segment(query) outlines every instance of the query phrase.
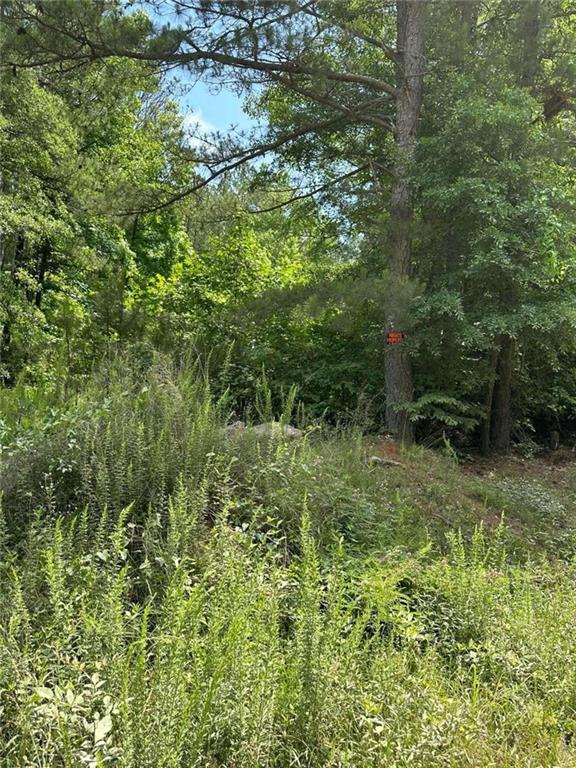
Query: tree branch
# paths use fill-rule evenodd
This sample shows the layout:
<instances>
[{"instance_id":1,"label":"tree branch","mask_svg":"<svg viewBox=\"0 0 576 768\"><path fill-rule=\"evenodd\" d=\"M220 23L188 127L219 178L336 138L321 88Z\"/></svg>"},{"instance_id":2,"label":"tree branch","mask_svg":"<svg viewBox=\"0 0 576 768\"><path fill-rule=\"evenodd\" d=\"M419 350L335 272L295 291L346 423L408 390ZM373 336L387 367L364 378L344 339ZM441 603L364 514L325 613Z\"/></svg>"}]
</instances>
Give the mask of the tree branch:
<instances>
[{"instance_id":1,"label":"tree branch","mask_svg":"<svg viewBox=\"0 0 576 768\"><path fill-rule=\"evenodd\" d=\"M366 112L367 108L372 107L382 102L382 97L378 99L363 102L354 106L348 106L326 95L307 89L301 87L295 84L288 78L279 75L272 78L277 82L293 92L317 103L331 108L353 118L361 117L362 121L372 123L388 130L392 130L392 123L391 119L380 115L370 114Z\"/></svg>"},{"instance_id":2,"label":"tree branch","mask_svg":"<svg viewBox=\"0 0 576 768\"><path fill-rule=\"evenodd\" d=\"M267 207L254 210L247 210L247 212L254 215L273 211L298 201L310 198L317 194L324 191L333 185L346 180L356 175L367 168L369 164L364 164L347 173L329 181L320 186L301 194L292 196L290 199Z\"/></svg>"},{"instance_id":3,"label":"tree branch","mask_svg":"<svg viewBox=\"0 0 576 768\"><path fill-rule=\"evenodd\" d=\"M304 126L267 143L256 146L230 162L214 170L210 170L210 175L206 178L201 179L196 183L166 200L151 206L134 210L123 211L120 215L133 215L137 213L152 212L164 209L205 187L216 179L250 161L276 150L288 143L310 133L318 133L346 120L341 115L322 122L310 123ZM214 163L217 165L225 161L221 160Z\"/></svg>"},{"instance_id":4,"label":"tree branch","mask_svg":"<svg viewBox=\"0 0 576 768\"><path fill-rule=\"evenodd\" d=\"M80 56L87 61L92 61L96 58L121 57L166 64L172 63L182 65L206 62L228 66L237 69L270 74L285 73L291 75L302 75L336 82L351 83L382 92L395 97L398 91L394 86L376 77L345 71L341 72L322 67L315 67L300 63L296 60L288 62L264 60L257 58L247 58L212 49L204 49L197 45L191 37L189 31L182 32L176 46L170 50L142 51L115 47L103 42L88 39L85 32L81 35L76 34L68 27L58 28L48 22L41 13L28 14L28 19L49 30L67 37L88 50L85 54L80 50L62 55L55 52L55 58L51 61L44 61L43 64L56 63L65 59L76 59ZM191 50L178 52L183 43L187 44ZM308 12L306 4L299 9L304 13Z\"/></svg>"},{"instance_id":5,"label":"tree branch","mask_svg":"<svg viewBox=\"0 0 576 768\"><path fill-rule=\"evenodd\" d=\"M316 10L312 8L310 3L307 3L299 9L300 11L322 22L328 27L336 27L349 36L359 39L368 44L381 50L392 63L397 64L398 60L397 52L390 46L378 39L366 34L355 28L338 21L332 18L329 20Z\"/></svg>"}]
</instances>

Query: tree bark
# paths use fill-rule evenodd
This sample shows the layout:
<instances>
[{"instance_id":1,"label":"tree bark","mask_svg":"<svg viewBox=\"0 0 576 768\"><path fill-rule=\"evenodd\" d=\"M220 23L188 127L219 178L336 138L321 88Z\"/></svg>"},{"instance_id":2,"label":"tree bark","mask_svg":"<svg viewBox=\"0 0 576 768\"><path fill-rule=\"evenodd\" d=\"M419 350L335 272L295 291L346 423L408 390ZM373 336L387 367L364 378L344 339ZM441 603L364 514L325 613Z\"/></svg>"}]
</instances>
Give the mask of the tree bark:
<instances>
[{"instance_id":1,"label":"tree bark","mask_svg":"<svg viewBox=\"0 0 576 768\"><path fill-rule=\"evenodd\" d=\"M46 275L50 265L50 260L52 253L52 247L49 239L45 238L40 246L37 257L37 265L36 273L37 287L31 298L37 308L41 307L45 289Z\"/></svg>"},{"instance_id":2,"label":"tree bark","mask_svg":"<svg viewBox=\"0 0 576 768\"><path fill-rule=\"evenodd\" d=\"M521 25L522 49L520 63L519 81L520 85L531 89L533 86L538 67L538 42L540 30L540 0L528 0L522 7Z\"/></svg>"},{"instance_id":3,"label":"tree bark","mask_svg":"<svg viewBox=\"0 0 576 768\"><path fill-rule=\"evenodd\" d=\"M510 450L512 419L512 412L511 401L513 372L515 353L515 343L513 338L506 334L498 336L499 350L490 417L490 430L491 434L490 447L494 453L506 453Z\"/></svg>"},{"instance_id":4,"label":"tree bark","mask_svg":"<svg viewBox=\"0 0 576 768\"><path fill-rule=\"evenodd\" d=\"M481 426L481 450L483 455L488 456L491 452L491 441L492 437L491 432L492 408L497 370L500 351L496 346L491 354L489 369L489 378L486 392L485 409L486 415Z\"/></svg>"},{"instance_id":5,"label":"tree bark","mask_svg":"<svg viewBox=\"0 0 576 768\"><path fill-rule=\"evenodd\" d=\"M7 312L7 316L0 330L0 369L4 369L7 372L1 382L5 386L13 386L15 382L15 372L11 366L12 328L14 317L8 303ZM26 244L25 236L21 233L17 233L9 253L5 247L2 267L4 272L8 274L13 283L17 283L17 269L25 258Z\"/></svg>"},{"instance_id":6,"label":"tree bark","mask_svg":"<svg viewBox=\"0 0 576 768\"><path fill-rule=\"evenodd\" d=\"M416 0L399 0L397 4L397 77L396 118L394 132L396 159L390 205L391 228L390 233L388 271L392 284L402 284L410 277L411 265L412 227L414 215L413 186L412 180L416 149L418 123L422 105L425 58L424 53L424 35L426 3ZM407 414L397 408L403 404L411 402L413 398L413 382L411 362L402 342L387 348L385 358L386 420L387 429L405 444L413 441L412 424ZM396 308L390 306L386 308L387 330L403 330L398 326L400 320Z\"/></svg>"},{"instance_id":7,"label":"tree bark","mask_svg":"<svg viewBox=\"0 0 576 768\"><path fill-rule=\"evenodd\" d=\"M474 0L459 0L457 3L463 28L464 37L467 43L472 39L475 34L480 8L480 4Z\"/></svg>"}]
</instances>

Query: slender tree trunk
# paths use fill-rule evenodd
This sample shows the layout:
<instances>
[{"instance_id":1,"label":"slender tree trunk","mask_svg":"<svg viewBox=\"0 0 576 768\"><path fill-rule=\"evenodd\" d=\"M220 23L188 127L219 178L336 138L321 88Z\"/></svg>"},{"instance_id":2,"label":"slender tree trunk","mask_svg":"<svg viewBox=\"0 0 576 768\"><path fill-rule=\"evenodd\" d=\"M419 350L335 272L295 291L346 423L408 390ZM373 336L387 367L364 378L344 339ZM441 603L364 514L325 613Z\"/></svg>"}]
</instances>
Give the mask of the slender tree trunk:
<instances>
[{"instance_id":1,"label":"slender tree trunk","mask_svg":"<svg viewBox=\"0 0 576 768\"><path fill-rule=\"evenodd\" d=\"M507 334L499 334L495 340L495 346L491 360L491 370L494 376L488 384L486 408L486 418L483 426L482 441L482 451L486 456L490 453L507 453L511 448L512 414L512 388L516 346L515 340Z\"/></svg>"},{"instance_id":2,"label":"slender tree trunk","mask_svg":"<svg viewBox=\"0 0 576 768\"><path fill-rule=\"evenodd\" d=\"M520 62L519 81L520 85L531 89L534 85L535 76L538 68L538 42L540 30L540 0L527 0L522 7L521 25L522 49Z\"/></svg>"},{"instance_id":3,"label":"slender tree trunk","mask_svg":"<svg viewBox=\"0 0 576 768\"><path fill-rule=\"evenodd\" d=\"M513 338L503 333L498 339L499 343L499 350L496 373L497 377L494 386L491 412L490 416L491 450L497 453L506 453L510 450L512 419L512 407L511 403L512 383L515 354L515 342Z\"/></svg>"},{"instance_id":4,"label":"slender tree trunk","mask_svg":"<svg viewBox=\"0 0 576 768\"><path fill-rule=\"evenodd\" d=\"M394 134L397 154L390 206L391 223L389 267L389 275L392 283L402 284L410 277L412 228L414 211L412 178L416 149L418 123L421 110L425 61L424 54L424 35L426 3L418 0L398 0L397 8L398 95L396 101L396 118ZM398 410L398 406L413 401L413 382L411 361L402 343L387 347L385 359L386 395L386 417L387 427L401 442L410 443L413 439L412 425L407 415ZM396 309L392 306L386 308L387 329L401 330Z\"/></svg>"},{"instance_id":5,"label":"slender tree trunk","mask_svg":"<svg viewBox=\"0 0 576 768\"><path fill-rule=\"evenodd\" d=\"M496 345L495 354L496 358L495 373L495 381L489 383L489 394L487 398L487 412L484 429L489 431L482 436L482 453L506 453L510 450L511 442L512 418L512 386L516 347L515 340L507 334L500 334L495 341Z\"/></svg>"},{"instance_id":6,"label":"slender tree trunk","mask_svg":"<svg viewBox=\"0 0 576 768\"><path fill-rule=\"evenodd\" d=\"M33 300L36 307L40 309L45 289L46 275L50 265L50 260L52 252L52 247L49 239L47 237L42 243L39 250L37 260L37 266L36 275L38 286L33 295Z\"/></svg>"},{"instance_id":7,"label":"slender tree trunk","mask_svg":"<svg viewBox=\"0 0 576 768\"><path fill-rule=\"evenodd\" d=\"M7 316L2 326L0 336L0 369L4 369L7 371L2 382L5 386L12 386L15 382L15 371L11 363L11 357L13 313L8 302L7 312ZM6 246L4 252L3 267L3 271L9 275L11 280L15 283L17 282L17 268L23 261L25 257L26 243L23 233L17 233L12 248L10 249L11 253L7 253Z\"/></svg>"},{"instance_id":8,"label":"slender tree trunk","mask_svg":"<svg viewBox=\"0 0 576 768\"><path fill-rule=\"evenodd\" d=\"M494 396L495 383L497 374L498 361L500 352L499 348L494 348L491 354L489 369L489 379L486 393L485 408L486 416L481 427L481 450L484 456L490 455L491 449L491 429L492 407Z\"/></svg>"},{"instance_id":9,"label":"slender tree trunk","mask_svg":"<svg viewBox=\"0 0 576 768\"><path fill-rule=\"evenodd\" d=\"M463 28L464 35L466 42L473 38L475 34L480 10L480 3L474 0L459 0L457 3Z\"/></svg>"}]
</instances>

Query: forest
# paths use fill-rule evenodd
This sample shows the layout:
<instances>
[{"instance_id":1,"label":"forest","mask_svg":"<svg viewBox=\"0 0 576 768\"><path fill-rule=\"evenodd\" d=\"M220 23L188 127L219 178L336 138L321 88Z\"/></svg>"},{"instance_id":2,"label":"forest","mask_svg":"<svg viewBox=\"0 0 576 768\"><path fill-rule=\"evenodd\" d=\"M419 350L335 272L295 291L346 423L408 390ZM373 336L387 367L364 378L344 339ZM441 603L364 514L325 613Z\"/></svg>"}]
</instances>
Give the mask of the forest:
<instances>
[{"instance_id":1,"label":"forest","mask_svg":"<svg viewBox=\"0 0 576 768\"><path fill-rule=\"evenodd\" d=\"M437 768L576 768L576 4L564 0L0 0L0 765L9 768Z\"/></svg>"}]
</instances>

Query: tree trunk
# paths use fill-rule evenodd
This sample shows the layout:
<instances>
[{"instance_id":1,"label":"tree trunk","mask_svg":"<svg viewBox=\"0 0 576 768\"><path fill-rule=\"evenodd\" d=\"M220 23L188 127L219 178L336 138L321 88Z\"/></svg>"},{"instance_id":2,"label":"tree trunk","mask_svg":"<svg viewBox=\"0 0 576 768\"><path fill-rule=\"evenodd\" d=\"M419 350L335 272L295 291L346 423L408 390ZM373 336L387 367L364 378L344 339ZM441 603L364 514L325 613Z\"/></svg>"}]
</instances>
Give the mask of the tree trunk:
<instances>
[{"instance_id":1,"label":"tree trunk","mask_svg":"<svg viewBox=\"0 0 576 768\"><path fill-rule=\"evenodd\" d=\"M520 85L531 89L533 86L538 67L538 42L540 30L540 0L528 0L522 7L521 25L522 49L520 61L519 81Z\"/></svg>"},{"instance_id":2,"label":"tree trunk","mask_svg":"<svg viewBox=\"0 0 576 768\"><path fill-rule=\"evenodd\" d=\"M457 3L463 28L463 31L466 42L468 42L474 37L478 21L478 17L480 12L480 4L474 0L460 0Z\"/></svg>"},{"instance_id":3,"label":"tree trunk","mask_svg":"<svg viewBox=\"0 0 576 768\"><path fill-rule=\"evenodd\" d=\"M485 408L486 415L481 427L481 448L482 454L486 456L490 454L491 450L491 430L492 408L497 370L500 351L498 348L494 348L491 355L489 369L489 379L486 393Z\"/></svg>"},{"instance_id":4,"label":"tree trunk","mask_svg":"<svg viewBox=\"0 0 576 768\"><path fill-rule=\"evenodd\" d=\"M4 386L12 386L15 382L15 372L11 363L11 357L13 313L8 302L7 312L7 316L0 330L0 371L5 369L5 374L1 382ZM25 258L26 242L23 233L17 233L9 253L4 241L3 271L8 274L13 282L17 284L17 270L19 266Z\"/></svg>"},{"instance_id":5,"label":"tree trunk","mask_svg":"<svg viewBox=\"0 0 576 768\"><path fill-rule=\"evenodd\" d=\"M36 274L37 286L31 298L37 308L41 307L45 289L46 275L50 265L50 260L52 253L52 247L49 239L45 238L40 246L37 258L37 265Z\"/></svg>"},{"instance_id":6,"label":"tree trunk","mask_svg":"<svg viewBox=\"0 0 576 768\"><path fill-rule=\"evenodd\" d=\"M498 356L496 373L497 377L494 386L491 412L490 417L490 430L491 434L490 449L496 453L506 453L510 450L512 419L511 396L515 349L514 338L502 333L498 338L500 348Z\"/></svg>"},{"instance_id":7,"label":"tree trunk","mask_svg":"<svg viewBox=\"0 0 576 768\"><path fill-rule=\"evenodd\" d=\"M417 0L399 0L397 4L397 54L398 64L395 130L396 158L390 206L391 227L388 269L392 284L401 284L409 278L411 269L411 247L413 215L414 211L412 178L416 149L418 123L422 104L424 67L424 27L426 4ZM398 410L398 406L413 401L413 385L411 361L402 343L387 347L385 358L386 414L387 427L401 442L410 443L413 439L413 430L408 415ZM386 322L388 330L401 330L396 310L392 305L386 308Z\"/></svg>"}]
</instances>

